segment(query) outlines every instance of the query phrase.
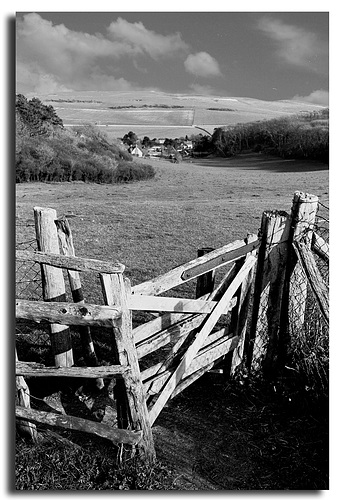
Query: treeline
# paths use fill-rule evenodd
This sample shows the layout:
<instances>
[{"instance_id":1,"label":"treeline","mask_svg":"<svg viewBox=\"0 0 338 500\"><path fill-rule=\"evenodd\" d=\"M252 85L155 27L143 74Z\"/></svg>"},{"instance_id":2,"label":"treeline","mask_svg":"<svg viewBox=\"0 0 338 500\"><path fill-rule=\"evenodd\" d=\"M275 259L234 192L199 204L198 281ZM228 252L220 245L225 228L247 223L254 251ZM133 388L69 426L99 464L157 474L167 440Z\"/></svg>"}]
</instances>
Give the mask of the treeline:
<instances>
[{"instance_id":1,"label":"treeline","mask_svg":"<svg viewBox=\"0 0 338 500\"><path fill-rule=\"evenodd\" d=\"M284 117L276 119L237 125L215 129L212 137L203 136L196 145L196 151L208 151L227 157L247 151L263 152L277 155L284 158L319 160L328 163L329 159L329 109L290 117Z\"/></svg>"},{"instance_id":2,"label":"treeline","mask_svg":"<svg viewBox=\"0 0 338 500\"><path fill-rule=\"evenodd\" d=\"M78 181L102 183L128 182L154 177L155 172L152 166L133 162L133 157L124 149L116 143L110 143L102 133L90 125L75 128L70 131L63 128L62 121L57 116L52 106L45 106L36 98L29 102L23 95L17 96L16 113L16 182L47 181L61 182L68 181Z\"/></svg>"}]
</instances>

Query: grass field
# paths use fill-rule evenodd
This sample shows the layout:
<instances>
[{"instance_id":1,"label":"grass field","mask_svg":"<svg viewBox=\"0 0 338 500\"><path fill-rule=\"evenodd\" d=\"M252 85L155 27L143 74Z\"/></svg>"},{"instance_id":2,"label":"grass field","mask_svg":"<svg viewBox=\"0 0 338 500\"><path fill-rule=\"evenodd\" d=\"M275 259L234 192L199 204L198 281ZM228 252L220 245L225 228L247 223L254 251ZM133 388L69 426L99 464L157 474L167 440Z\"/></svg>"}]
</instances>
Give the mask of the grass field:
<instances>
[{"instance_id":1,"label":"grass field","mask_svg":"<svg viewBox=\"0 0 338 500\"><path fill-rule=\"evenodd\" d=\"M262 211L268 209L278 209L289 210L294 191L299 190L318 195L324 204L328 204L328 172L326 164L285 160L257 155L247 155L232 159L219 158L188 161L177 165L161 160L149 160L157 172L154 180L122 185L105 185L78 183L29 183L17 185L17 240L34 236L34 227L26 224L33 220L33 205L55 208L59 215L72 213L71 225L78 255L106 260L116 259L126 265L126 272L134 284L155 276L177 265L195 258L197 249L204 246L218 247L246 236L249 231L255 233L259 230Z\"/></svg>"},{"instance_id":2,"label":"grass field","mask_svg":"<svg viewBox=\"0 0 338 500\"><path fill-rule=\"evenodd\" d=\"M37 97L46 104L51 105L56 109L58 115L67 126L86 122L95 122L102 126L115 125L108 130L111 138L121 137L131 129L141 138L146 135L152 138L165 137L172 138L201 133L190 126L194 125L206 128L211 134L216 127L269 119L322 109L322 106L294 101L264 101L241 97L228 97L180 94L169 94L151 91L113 92L89 91L85 92L67 92L56 94L27 95L27 98ZM133 106L133 109L117 110L109 109L118 106ZM185 109L166 109L172 106L179 106ZM156 106L156 109L142 108L144 106ZM124 126L131 127L127 131ZM186 128L179 130L178 126Z\"/></svg>"},{"instance_id":3,"label":"grass field","mask_svg":"<svg viewBox=\"0 0 338 500\"><path fill-rule=\"evenodd\" d=\"M34 183L18 184L16 190L16 235L18 243L34 238L33 206L55 207L59 215L69 215L77 255L104 260L117 260L126 265L126 273L133 285L155 276L196 257L197 249L204 246L217 247L245 237L248 232L257 233L263 210L290 210L294 191L299 190L318 195L322 203L328 206L329 176L327 166L318 162L290 161L254 154L227 159L221 158L209 158L174 164L160 160L148 160L156 168L156 177L152 180L123 185L104 185L77 183ZM209 378L194 385L175 399L162 413L155 426L154 433L159 458L178 470L175 489L322 489L327 487L327 461L325 429L309 416L296 400L286 404L275 401L273 391L246 397L233 393ZM99 286L84 286L86 301L102 303ZM83 481L88 480L88 489L100 489L82 472ZM36 472L43 479L43 469ZM18 445L24 455L25 448ZM188 476L191 482L183 483Z\"/></svg>"},{"instance_id":4,"label":"grass field","mask_svg":"<svg viewBox=\"0 0 338 500\"><path fill-rule=\"evenodd\" d=\"M220 246L235 239L244 237L248 231L254 232L258 230L262 211L266 209L289 209L294 191L299 190L317 194L324 203L328 202L328 165L302 161L289 161L257 155L246 155L231 159L220 158L189 161L177 165L160 160L146 160L155 167L157 173L154 180L120 186L77 183L17 184L17 215L20 226L33 216L32 205L49 206L57 209L58 213L76 214L72 221L76 245L84 256L100 258L117 258L132 268L144 261L142 273L150 274L144 259L151 239L153 270L157 272L190 258L199 246ZM141 262L131 260L130 253L142 253ZM161 250L170 254L169 261L161 261ZM86 234L93 236L88 240L81 235ZM21 228L16 236L20 237Z\"/></svg>"}]
</instances>

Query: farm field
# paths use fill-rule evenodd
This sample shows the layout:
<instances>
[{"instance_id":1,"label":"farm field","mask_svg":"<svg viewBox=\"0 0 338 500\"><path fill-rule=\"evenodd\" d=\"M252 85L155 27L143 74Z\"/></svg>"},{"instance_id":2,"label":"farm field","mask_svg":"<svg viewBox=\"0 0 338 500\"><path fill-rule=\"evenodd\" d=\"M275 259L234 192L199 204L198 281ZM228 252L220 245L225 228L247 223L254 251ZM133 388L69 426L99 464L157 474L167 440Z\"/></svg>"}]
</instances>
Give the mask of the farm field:
<instances>
[{"instance_id":1,"label":"farm field","mask_svg":"<svg viewBox=\"0 0 338 500\"><path fill-rule=\"evenodd\" d=\"M33 206L54 207L60 215L64 214L69 217L77 256L107 260L117 260L126 265L126 273L133 285L151 278L196 257L198 248L206 246L216 248L259 230L262 211L278 209L289 211L294 191L299 190L318 195L321 202L329 206L329 173L327 165L316 162L293 161L253 153L232 158L208 158L175 164L160 160L146 160L156 168L155 179L130 184L108 185L77 183L25 183L16 185L16 233L17 243L34 238ZM154 434L158 458L178 469L180 489L204 490L287 489L325 488L326 452L307 442L310 435L318 431L312 422L303 420L293 412L302 411L293 400L288 407L279 407L270 394L251 399L246 407L236 393L226 392L216 375L210 374L175 398L163 412L155 423ZM87 302L101 302L99 286L84 287ZM283 443L294 443L296 439L299 444L290 450Z\"/></svg>"},{"instance_id":2,"label":"farm field","mask_svg":"<svg viewBox=\"0 0 338 500\"><path fill-rule=\"evenodd\" d=\"M217 127L268 119L322 109L322 106L294 101L264 101L241 97L228 97L180 94L170 94L152 91L114 92L86 91L88 92L65 92L57 94L51 94L27 95L27 98L38 97L44 104L52 105L66 126L90 122L106 128L110 138L119 138L132 129L140 138L146 135L153 137L166 137L171 138L200 133L195 127L202 127L211 133Z\"/></svg>"}]
</instances>

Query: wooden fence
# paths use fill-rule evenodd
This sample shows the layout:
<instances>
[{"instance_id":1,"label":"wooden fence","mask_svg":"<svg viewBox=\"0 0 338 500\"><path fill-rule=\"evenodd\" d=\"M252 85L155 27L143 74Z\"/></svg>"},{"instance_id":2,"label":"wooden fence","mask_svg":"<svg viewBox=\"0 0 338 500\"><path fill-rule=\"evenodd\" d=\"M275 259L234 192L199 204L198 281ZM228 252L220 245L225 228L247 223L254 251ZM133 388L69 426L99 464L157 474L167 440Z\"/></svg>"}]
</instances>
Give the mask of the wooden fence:
<instances>
[{"instance_id":1,"label":"wooden fence","mask_svg":"<svg viewBox=\"0 0 338 500\"><path fill-rule=\"evenodd\" d=\"M277 369L283 357L279 356L282 339L287 335L289 321L295 321L299 326L304 318L302 307L297 302L297 314L292 307L294 295L304 293L308 283L314 291L322 312L324 321L328 321L328 289L317 270L312 251L328 260L328 246L318 249L318 239L313 232L313 219L316 213L318 201L317 197L297 192L294 197L291 214L276 211L264 212L259 236L251 235L217 249L201 249L197 258L149 281L132 286L124 274L124 266L117 262L107 262L76 257L70 227L65 217L58 219L55 210L34 208L39 252L17 251L17 260L37 262L41 265L44 295L44 301L16 300L16 318L48 323L55 367L47 367L36 363L17 361L16 373L18 403L15 410L19 425L29 422L25 429L34 440L36 436L36 422L90 432L127 445L136 446L141 456L148 461L154 460L155 454L151 428L167 402L216 365L234 375L244 367L248 371L261 370L267 375ZM24 377L52 377L96 378L102 388L106 379L116 379L116 397L118 429L102 423L87 421L78 417L38 411L30 409L29 390ZM110 366L99 366L90 333L92 325L110 329L115 363ZM84 304L79 272L99 272L105 305ZM84 355L88 366L83 368L74 366L70 328L73 324L79 326ZM165 292L192 280L196 280L196 296L191 298L160 296ZM133 329L132 318L133 311L148 311L156 316ZM62 269L67 269L73 302L67 302ZM303 280L295 279L297 265L303 269ZM149 360L147 366L141 370L140 366L145 356ZM153 362L151 355L156 352L161 354Z\"/></svg>"}]
</instances>

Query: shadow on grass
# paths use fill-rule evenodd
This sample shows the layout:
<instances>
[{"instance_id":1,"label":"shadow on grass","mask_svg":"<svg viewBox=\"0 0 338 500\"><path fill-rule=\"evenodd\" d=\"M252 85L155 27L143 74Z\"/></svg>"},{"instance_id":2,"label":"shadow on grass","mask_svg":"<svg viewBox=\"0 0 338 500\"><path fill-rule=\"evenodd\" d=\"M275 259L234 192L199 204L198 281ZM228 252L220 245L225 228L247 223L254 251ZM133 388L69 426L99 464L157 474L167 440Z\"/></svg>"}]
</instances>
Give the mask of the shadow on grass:
<instances>
[{"instance_id":1,"label":"shadow on grass","mask_svg":"<svg viewBox=\"0 0 338 500\"><path fill-rule=\"evenodd\" d=\"M228 490L319 490L328 488L328 409L326 403L312 405L298 393L287 392L277 387L276 392L272 386L243 388L234 384L225 384L220 375L207 374L171 402L163 411L155 424L154 432L157 455L160 460L171 460L187 477L208 483L203 487Z\"/></svg>"},{"instance_id":2,"label":"shadow on grass","mask_svg":"<svg viewBox=\"0 0 338 500\"><path fill-rule=\"evenodd\" d=\"M303 160L285 159L278 157L256 153L250 153L228 158L217 157L200 158L194 158L193 163L200 166L218 168L237 168L245 170L267 170L282 173L311 172L328 170L329 166L325 163L313 160Z\"/></svg>"}]
</instances>

